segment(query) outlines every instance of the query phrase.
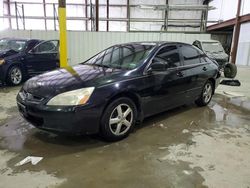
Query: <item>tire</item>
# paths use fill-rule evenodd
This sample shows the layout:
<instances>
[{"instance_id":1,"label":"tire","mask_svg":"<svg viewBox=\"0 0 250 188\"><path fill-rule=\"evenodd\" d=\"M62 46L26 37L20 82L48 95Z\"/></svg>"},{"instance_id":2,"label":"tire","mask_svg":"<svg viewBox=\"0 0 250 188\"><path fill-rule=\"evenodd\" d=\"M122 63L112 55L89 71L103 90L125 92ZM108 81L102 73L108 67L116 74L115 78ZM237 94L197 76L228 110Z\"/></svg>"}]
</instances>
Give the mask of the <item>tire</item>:
<instances>
[{"instance_id":1,"label":"tire","mask_svg":"<svg viewBox=\"0 0 250 188\"><path fill-rule=\"evenodd\" d=\"M226 65L225 63L224 70L224 76L227 78L234 78L235 77L237 73L237 69L236 65L231 63L227 63Z\"/></svg>"},{"instance_id":2,"label":"tire","mask_svg":"<svg viewBox=\"0 0 250 188\"><path fill-rule=\"evenodd\" d=\"M15 86L20 84L23 80L23 74L22 69L18 66L13 66L8 70L7 77L7 83L11 85L14 85Z\"/></svg>"},{"instance_id":3,"label":"tire","mask_svg":"<svg viewBox=\"0 0 250 188\"><path fill-rule=\"evenodd\" d=\"M198 106L206 106L211 100L213 95L213 91L214 87L212 82L209 80L208 80L203 87L202 92L200 96L195 102L197 105Z\"/></svg>"},{"instance_id":4,"label":"tire","mask_svg":"<svg viewBox=\"0 0 250 188\"><path fill-rule=\"evenodd\" d=\"M107 141L116 141L121 140L128 136L133 128L135 124L135 122L137 115L137 110L136 106L132 100L128 98L124 97L115 100L110 103L105 110L102 117L100 127L101 136Z\"/></svg>"}]
</instances>

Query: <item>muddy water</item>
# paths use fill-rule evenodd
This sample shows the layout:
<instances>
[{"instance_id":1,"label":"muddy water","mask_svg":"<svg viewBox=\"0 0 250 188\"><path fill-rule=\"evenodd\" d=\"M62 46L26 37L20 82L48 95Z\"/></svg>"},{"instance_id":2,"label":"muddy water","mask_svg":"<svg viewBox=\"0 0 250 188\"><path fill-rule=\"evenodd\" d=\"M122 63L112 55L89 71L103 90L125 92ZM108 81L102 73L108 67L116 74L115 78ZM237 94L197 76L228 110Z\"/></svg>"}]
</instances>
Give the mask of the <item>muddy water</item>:
<instances>
[{"instance_id":1,"label":"muddy water","mask_svg":"<svg viewBox=\"0 0 250 188\"><path fill-rule=\"evenodd\" d=\"M11 117L3 118L0 128L0 145L2 149L15 153L16 155L7 161L7 166L13 170L13 173L22 173L26 170L33 172L39 172L43 171L65 181L57 186L66 188L75 187L201 187L205 186L217 187L216 185L231 187L223 180L231 177L234 166L238 167L237 173L245 177L250 177L250 172L244 170L249 161L247 160L242 163L238 163L239 160L246 157L237 154L230 150L235 148L249 157L250 153L249 147L250 137L248 133L250 129L249 118L250 120L249 111L244 104L248 104L248 100L242 99L233 100L216 95L208 107L199 108L194 105L190 105L178 108L152 117L147 119L140 125L135 130L127 139L116 143L107 143L102 141L98 136L84 137L66 137L58 136L40 131L34 128L22 119L18 114L14 106ZM35 166L29 164L19 167L14 167L14 164L29 155L40 156L45 158ZM248 185L249 181L245 178L231 182L233 186ZM213 161L213 150L216 146L216 156ZM224 147L227 148L226 153L220 152ZM223 160L223 169L221 165L220 155ZM230 160L226 159L229 154ZM230 168L226 168L227 164Z\"/></svg>"}]
</instances>

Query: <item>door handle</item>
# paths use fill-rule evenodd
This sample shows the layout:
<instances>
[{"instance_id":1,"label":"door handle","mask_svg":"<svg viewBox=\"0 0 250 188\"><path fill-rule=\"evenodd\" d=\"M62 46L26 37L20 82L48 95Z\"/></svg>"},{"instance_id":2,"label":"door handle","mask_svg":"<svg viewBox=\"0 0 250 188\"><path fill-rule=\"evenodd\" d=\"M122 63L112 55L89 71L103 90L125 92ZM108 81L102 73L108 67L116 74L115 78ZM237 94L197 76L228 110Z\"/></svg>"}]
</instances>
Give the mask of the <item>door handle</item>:
<instances>
[{"instance_id":1,"label":"door handle","mask_svg":"<svg viewBox=\"0 0 250 188\"><path fill-rule=\"evenodd\" d=\"M204 66L202 70L205 71L208 69L205 67Z\"/></svg>"},{"instance_id":2,"label":"door handle","mask_svg":"<svg viewBox=\"0 0 250 188\"><path fill-rule=\"evenodd\" d=\"M177 72L177 76L182 77L184 76L183 72L179 71L181 72Z\"/></svg>"}]
</instances>

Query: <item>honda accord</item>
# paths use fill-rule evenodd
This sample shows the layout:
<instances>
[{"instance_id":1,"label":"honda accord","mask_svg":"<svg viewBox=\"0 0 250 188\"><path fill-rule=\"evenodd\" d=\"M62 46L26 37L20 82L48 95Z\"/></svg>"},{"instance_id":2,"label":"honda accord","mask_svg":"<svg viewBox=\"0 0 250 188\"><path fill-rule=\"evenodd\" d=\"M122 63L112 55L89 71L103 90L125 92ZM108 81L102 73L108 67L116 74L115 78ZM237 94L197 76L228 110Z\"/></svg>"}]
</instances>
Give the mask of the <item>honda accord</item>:
<instances>
[{"instance_id":1,"label":"honda accord","mask_svg":"<svg viewBox=\"0 0 250 188\"><path fill-rule=\"evenodd\" d=\"M36 127L40 129L57 133L84 134L92 134L99 133L107 140L114 141L122 139L129 135L134 126L136 121L141 122L144 118L194 101L199 106L206 106L210 101L218 84L220 75L216 62L212 61L199 49L189 44L173 42L138 42L115 45L106 49L84 62L78 65L59 69L36 76L27 81L23 86L17 96L17 105L21 114L25 119Z\"/></svg>"}]
</instances>

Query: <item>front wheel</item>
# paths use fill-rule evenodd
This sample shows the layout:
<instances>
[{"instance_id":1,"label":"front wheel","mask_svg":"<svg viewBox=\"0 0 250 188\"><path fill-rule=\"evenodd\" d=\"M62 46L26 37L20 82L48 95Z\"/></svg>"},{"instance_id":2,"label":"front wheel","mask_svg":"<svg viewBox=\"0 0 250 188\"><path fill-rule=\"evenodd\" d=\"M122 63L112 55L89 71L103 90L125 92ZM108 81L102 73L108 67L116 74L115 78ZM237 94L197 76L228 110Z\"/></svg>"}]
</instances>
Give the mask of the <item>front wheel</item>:
<instances>
[{"instance_id":1,"label":"front wheel","mask_svg":"<svg viewBox=\"0 0 250 188\"><path fill-rule=\"evenodd\" d=\"M117 99L110 103L106 109L103 115L101 122L101 134L105 140L110 141L117 141L122 139L128 136L135 124L135 120L137 115L137 112L136 107L133 101L128 98L124 97Z\"/></svg>"},{"instance_id":2,"label":"front wheel","mask_svg":"<svg viewBox=\"0 0 250 188\"><path fill-rule=\"evenodd\" d=\"M14 85L18 85L22 82L23 78L23 74L21 68L17 66L15 66L11 67L8 71L7 76L7 82L10 84L16 86Z\"/></svg>"},{"instance_id":3,"label":"front wheel","mask_svg":"<svg viewBox=\"0 0 250 188\"><path fill-rule=\"evenodd\" d=\"M207 81L202 90L202 92L200 96L195 102L198 106L205 106L211 101L213 93L213 83L211 81Z\"/></svg>"}]
</instances>

